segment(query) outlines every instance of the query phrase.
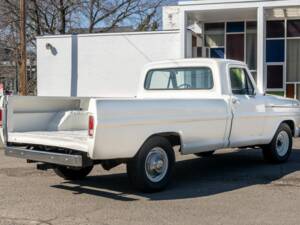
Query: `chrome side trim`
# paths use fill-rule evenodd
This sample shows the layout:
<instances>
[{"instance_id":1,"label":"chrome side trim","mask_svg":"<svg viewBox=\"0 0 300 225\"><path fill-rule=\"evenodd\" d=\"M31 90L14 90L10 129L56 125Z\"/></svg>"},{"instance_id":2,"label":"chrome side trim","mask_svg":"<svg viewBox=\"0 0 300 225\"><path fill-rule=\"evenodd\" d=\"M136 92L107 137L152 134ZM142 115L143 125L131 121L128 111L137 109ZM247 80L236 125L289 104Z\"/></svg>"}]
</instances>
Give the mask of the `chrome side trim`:
<instances>
[{"instance_id":1,"label":"chrome side trim","mask_svg":"<svg viewBox=\"0 0 300 225\"><path fill-rule=\"evenodd\" d=\"M278 105L272 104L268 104L267 103L266 108L298 108L299 110L300 106L298 105Z\"/></svg>"},{"instance_id":2,"label":"chrome side trim","mask_svg":"<svg viewBox=\"0 0 300 225\"><path fill-rule=\"evenodd\" d=\"M5 147L5 155L11 157L26 159L38 162L42 162L49 163L57 165L69 166L74 167L82 167L83 165L82 155L72 155L56 153L49 152L45 152L33 150L29 150L24 148L12 147Z\"/></svg>"}]
</instances>

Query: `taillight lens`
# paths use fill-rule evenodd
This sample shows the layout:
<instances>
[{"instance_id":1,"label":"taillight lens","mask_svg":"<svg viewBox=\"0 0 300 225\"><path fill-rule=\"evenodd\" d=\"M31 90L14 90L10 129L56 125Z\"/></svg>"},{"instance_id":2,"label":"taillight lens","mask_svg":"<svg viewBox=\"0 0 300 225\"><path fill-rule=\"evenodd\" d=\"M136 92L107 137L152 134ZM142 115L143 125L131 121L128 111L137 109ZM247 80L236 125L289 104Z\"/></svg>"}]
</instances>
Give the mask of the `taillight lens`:
<instances>
[{"instance_id":1,"label":"taillight lens","mask_svg":"<svg viewBox=\"0 0 300 225\"><path fill-rule=\"evenodd\" d=\"M94 117L93 116L89 116L89 125L88 130L88 134L91 138L94 134Z\"/></svg>"},{"instance_id":2,"label":"taillight lens","mask_svg":"<svg viewBox=\"0 0 300 225\"><path fill-rule=\"evenodd\" d=\"M3 123L3 111L4 110L0 109L0 127L2 127Z\"/></svg>"}]
</instances>

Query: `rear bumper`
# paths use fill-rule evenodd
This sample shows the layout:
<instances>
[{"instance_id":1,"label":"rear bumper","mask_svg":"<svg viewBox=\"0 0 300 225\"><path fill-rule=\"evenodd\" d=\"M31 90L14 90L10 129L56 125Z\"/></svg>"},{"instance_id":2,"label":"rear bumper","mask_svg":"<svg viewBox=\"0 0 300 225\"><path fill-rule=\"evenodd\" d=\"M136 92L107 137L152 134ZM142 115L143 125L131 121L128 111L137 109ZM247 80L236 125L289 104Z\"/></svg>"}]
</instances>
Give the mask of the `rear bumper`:
<instances>
[{"instance_id":1,"label":"rear bumper","mask_svg":"<svg viewBox=\"0 0 300 225\"><path fill-rule=\"evenodd\" d=\"M20 158L34 161L39 162L49 163L51 164L67 166L76 167L83 167L83 159L81 155L76 155L64 154L49 152L39 151L33 150L29 150L25 148L17 147L5 147L5 155L11 157Z\"/></svg>"}]
</instances>

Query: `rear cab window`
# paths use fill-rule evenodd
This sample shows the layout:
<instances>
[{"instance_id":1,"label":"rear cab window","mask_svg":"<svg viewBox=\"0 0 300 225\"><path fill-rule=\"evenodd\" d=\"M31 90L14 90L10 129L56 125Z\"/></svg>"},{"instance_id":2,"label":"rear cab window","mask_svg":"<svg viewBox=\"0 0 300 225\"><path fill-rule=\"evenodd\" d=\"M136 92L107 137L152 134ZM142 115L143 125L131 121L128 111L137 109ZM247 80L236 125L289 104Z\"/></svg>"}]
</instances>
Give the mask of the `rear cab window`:
<instances>
[{"instance_id":1,"label":"rear cab window","mask_svg":"<svg viewBox=\"0 0 300 225\"><path fill-rule=\"evenodd\" d=\"M212 70L207 67L195 67L191 68L182 68L160 69L154 69L149 71L146 76L144 87L147 90L208 90L212 89L214 85L213 78Z\"/></svg>"}]
</instances>

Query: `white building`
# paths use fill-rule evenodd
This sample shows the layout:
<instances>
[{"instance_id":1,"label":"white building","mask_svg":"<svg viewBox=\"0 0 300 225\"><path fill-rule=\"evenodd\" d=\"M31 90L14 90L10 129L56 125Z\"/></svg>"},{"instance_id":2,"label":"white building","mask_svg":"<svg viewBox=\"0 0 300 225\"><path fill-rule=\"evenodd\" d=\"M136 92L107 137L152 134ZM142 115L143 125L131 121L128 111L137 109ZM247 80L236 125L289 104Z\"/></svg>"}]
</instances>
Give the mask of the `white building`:
<instances>
[{"instance_id":1,"label":"white building","mask_svg":"<svg viewBox=\"0 0 300 225\"><path fill-rule=\"evenodd\" d=\"M226 1L216 0L195 0L191 1L182 1L176 6L168 6L163 9L163 31L159 32L79 35L65 36L52 36L38 38L38 95L91 96L111 96L111 92L118 96L134 96L136 92L139 73L144 64L153 61L167 59L198 57L211 57L235 59L246 62L250 68L261 90L300 99L300 0L230 0Z\"/></svg>"}]
</instances>

